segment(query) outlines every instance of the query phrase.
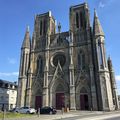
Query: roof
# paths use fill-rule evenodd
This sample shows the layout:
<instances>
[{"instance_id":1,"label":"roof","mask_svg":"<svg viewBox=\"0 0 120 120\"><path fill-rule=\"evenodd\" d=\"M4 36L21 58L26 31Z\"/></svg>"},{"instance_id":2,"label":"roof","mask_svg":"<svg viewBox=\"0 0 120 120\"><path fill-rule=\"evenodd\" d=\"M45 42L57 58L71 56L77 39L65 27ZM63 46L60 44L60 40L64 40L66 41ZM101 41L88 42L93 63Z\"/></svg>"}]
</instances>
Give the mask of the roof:
<instances>
[{"instance_id":1,"label":"roof","mask_svg":"<svg viewBox=\"0 0 120 120\"><path fill-rule=\"evenodd\" d=\"M17 86L16 82L12 82L5 80L0 79L0 83L9 84Z\"/></svg>"},{"instance_id":2,"label":"roof","mask_svg":"<svg viewBox=\"0 0 120 120\"><path fill-rule=\"evenodd\" d=\"M54 16L53 16L51 11L49 11L41 14L37 14L36 17L40 18L39 17L41 18L42 17L49 16L47 17L52 17L53 20L55 21L55 20Z\"/></svg>"},{"instance_id":3,"label":"roof","mask_svg":"<svg viewBox=\"0 0 120 120\"><path fill-rule=\"evenodd\" d=\"M81 7L87 6L88 8L88 5L85 1L84 3L72 6L69 8L72 9L70 8L75 9Z\"/></svg>"}]
</instances>

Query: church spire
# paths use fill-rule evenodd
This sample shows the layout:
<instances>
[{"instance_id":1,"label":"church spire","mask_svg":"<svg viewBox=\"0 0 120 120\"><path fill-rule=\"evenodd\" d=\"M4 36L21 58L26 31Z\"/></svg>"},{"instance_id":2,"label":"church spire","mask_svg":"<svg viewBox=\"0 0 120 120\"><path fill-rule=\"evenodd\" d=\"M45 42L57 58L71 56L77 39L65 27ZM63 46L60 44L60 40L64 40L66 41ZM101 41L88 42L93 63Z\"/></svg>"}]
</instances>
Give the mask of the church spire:
<instances>
[{"instance_id":1,"label":"church spire","mask_svg":"<svg viewBox=\"0 0 120 120\"><path fill-rule=\"evenodd\" d=\"M113 70L112 61L109 55L108 60L108 67L111 72Z\"/></svg>"},{"instance_id":2,"label":"church spire","mask_svg":"<svg viewBox=\"0 0 120 120\"><path fill-rule=\"evenodd\" d=\"M116 111L119 107L119 104L118 99L117 90L115 78L115 75L112 64L112 61L109 55L108 60L108 66L110 78L111 86L113 99L113 102L115 106Z\"/></svg>"},{"instance_id":3,"label":"church spire","mask_svg":"<svg viewBox=\"0 0 120 120\"><path fill-rule=\"evenodd\" d=\"M29 27L28 25L26 31L25 35L22 46L22 48L30 48L30 38Z\"/></svg>"},{"instance_id":4,"label":"church spire","mask_svg":"<svg viewBox=\"0 0 120 120\"><path fill-rule=\"evenodd\" d=\"M94 10L94 17L93 28L93 32L94 36L100 36L98 35L104 36L104 33L101 25L98 17L95 9Z\"/></svg>"}]
</instances>

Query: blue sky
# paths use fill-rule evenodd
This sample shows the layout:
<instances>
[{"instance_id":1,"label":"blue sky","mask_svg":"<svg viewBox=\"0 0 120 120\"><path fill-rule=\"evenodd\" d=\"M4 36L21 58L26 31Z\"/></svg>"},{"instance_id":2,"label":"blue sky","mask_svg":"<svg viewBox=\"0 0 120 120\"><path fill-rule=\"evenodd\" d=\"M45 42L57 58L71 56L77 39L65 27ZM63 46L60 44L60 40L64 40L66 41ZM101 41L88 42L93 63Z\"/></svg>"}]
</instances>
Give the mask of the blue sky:
<instances>
[{"instance_id":1,"label":"blue sky","mask_svg":"<svg viewBox=\"0 0 120 120\"><path fill-rule=\"evenodd\" d=\"M119 55L120 49L120 42L119 38L120 32L120 12L119 14L120 8L120 0L0 0L0 79L8 80L12 81L16 81L18 80L18 76L20 57L20 52L21 46L24 36L27 25L31 26L30 27L30 32L32 37L32 33L34 24L34 18L35 14L40 14L48 11L51 10L53 15L57 21L61 23L62 27L62 31L66 31L69 30L69 6L79 4L85 1L87 1L89 5L90 9L91 21L91 26L93 23L93 16L94 8L96 8L98 15L104 31L105 32L106 42L105 40L106 46L107 56L110 55L112 59L116 77L118 89L120 94L120 53Z\"/></svg>"}]
</instances>

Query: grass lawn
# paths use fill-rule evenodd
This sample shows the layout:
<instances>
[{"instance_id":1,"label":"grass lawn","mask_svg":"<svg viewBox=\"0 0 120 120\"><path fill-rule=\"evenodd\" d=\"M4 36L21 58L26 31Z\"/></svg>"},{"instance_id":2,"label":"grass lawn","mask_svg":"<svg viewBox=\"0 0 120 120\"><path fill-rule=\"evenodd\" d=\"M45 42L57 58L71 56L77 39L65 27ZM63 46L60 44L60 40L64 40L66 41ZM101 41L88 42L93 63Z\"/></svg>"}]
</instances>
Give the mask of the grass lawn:
<instances>
[{"instance_id":1,"label":"grass lawn","mask_svg":"<svg viewBox=\"0 0 120 120\"><path fill-rule=\"evenodd\" d=\"M23 117L27 117L34 116L30 114L26 114L14 113L5 113L5 118L16 118ZM3 118L3 113L1 111L0 115L0 119Z\"/></svg>"}]
</instances>

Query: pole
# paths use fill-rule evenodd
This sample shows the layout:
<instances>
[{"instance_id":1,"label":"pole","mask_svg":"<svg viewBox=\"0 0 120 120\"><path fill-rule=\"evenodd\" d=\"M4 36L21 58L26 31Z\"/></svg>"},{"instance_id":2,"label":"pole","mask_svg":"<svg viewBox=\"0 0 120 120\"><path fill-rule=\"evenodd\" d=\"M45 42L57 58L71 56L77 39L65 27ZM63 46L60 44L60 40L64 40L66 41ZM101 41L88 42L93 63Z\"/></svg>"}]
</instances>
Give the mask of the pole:
<instances>
[{"instance_id":1,"label":"pole","mask_svg":"<svg viewBox=\"0 0 120 120\"><path fill-rule=\"evenodd\" d=\"M1 120L5 120L5 116L6 110L4 108L3 115L3 119Z\"/></svg>"}]
</instances>

